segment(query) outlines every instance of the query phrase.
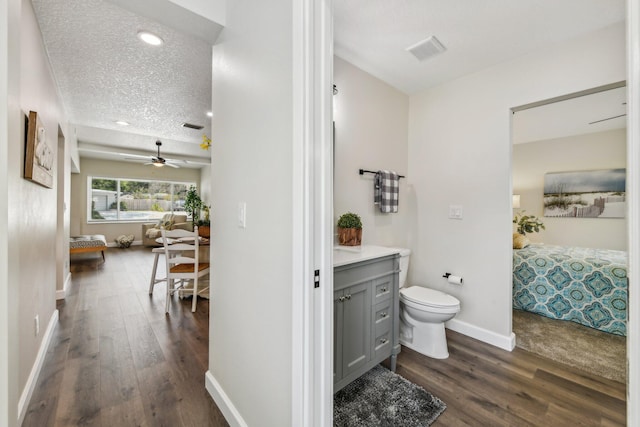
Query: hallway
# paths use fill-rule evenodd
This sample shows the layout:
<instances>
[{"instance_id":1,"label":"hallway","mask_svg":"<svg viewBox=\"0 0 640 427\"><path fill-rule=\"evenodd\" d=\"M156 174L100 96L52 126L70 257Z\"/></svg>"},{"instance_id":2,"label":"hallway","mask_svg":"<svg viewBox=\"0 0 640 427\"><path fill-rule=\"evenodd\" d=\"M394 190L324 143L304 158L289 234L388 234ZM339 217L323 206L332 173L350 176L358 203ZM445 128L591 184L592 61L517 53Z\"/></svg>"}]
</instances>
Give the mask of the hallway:
<instances>
[{"instance_id":1,"label":"hallway","mask_svg":"<svg viewBox=\"0 0 640 427\"><path fill-rule=\"evenodd\" d=\"M164 284L158 284L152 298L147 293L153 258L149 248L133 247L128 249L108 248L104 264L99 253L72 257L71 268L73 281L66 299L58 302L59 320L24 421L23 426L76 426L81 425L104 426L227 426L226 421L204 387L204 375L208 366L209 306L207 299L199 301L197 313L190 312L191 299L179 300L175 295L169 317L164 314ZM162 263L158 276L164 276Z\"/></svg>"}]
</instances>

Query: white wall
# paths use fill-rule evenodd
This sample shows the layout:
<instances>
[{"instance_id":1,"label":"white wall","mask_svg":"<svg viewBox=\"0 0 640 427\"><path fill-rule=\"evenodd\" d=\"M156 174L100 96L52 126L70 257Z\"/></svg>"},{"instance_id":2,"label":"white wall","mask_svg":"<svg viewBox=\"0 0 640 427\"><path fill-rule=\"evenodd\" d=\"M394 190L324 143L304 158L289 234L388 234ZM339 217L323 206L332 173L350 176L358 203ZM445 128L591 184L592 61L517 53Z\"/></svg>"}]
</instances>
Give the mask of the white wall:
<instances>
[{"instance_id":1,"label":"white wall","mask_svg":"<svg viewBox=\"0 0 640 427\"><path fill-rule=\"evenodd\" d=\"M211 205L212 196L211 193L211 177L212 171L211 166L203 166L200 170L199 193L204 203L209 206Z\"/></svg>"},{"instance_id":2,"label":"white wall","mask_svg":"<svg viewBox=\"0 0 640 427\"><path fill-rule=\"evenodd\" d=\"M17 425L17 409L20 392L18 388L18 364L20 357L18 346L18 305L16 301L20 286L17 265L18 253L12 250L14 241L20 238L17 228L20 220L18 209L11 203L17 198L13 183L21 173L20 156L16 141L20 141L22 133L20 103L20 80L21 0L0 0L0 57L0 201L0 268L0 425L12 427Z\"/></svg>"},{"instance_id":3,"label":"white wall","mask_svg":"<svg viewBox=\"0 0 640 427\"><path fill-rule=\"evenodd\" d=\"M69 138L65 138L64 133L60 132L58 136L58 151L57 166L58 170L57 185L57 212L56 261L56 267L57 271L56 278L56 299L62 299L64 296L64 288L70 281L70 264L69 241L70 232L71 190L71 157L69 154L71 144Z\"/></svg>"},{"instance_id":4,"label":"white wall","mask_svg":"<svg viewBox=\"0 0 640 427\"><path fill-rule=\"evenodd\" d=\"M17 17L11 12L11 26L19 24L19 33L13 35L18 51L8 55L10 73L16 73L14 98L9 99L10 113L8 159L7 173L9 190L7 198L10 251L8 268L9 272L9 300L12 306L8 314L13 320L15 329L11 331L10 339L15 339L10 345L17 350L9 374L16 379L9 391L10 417L0 423L9 426L16 425L18 413L17 402L20 396L26 397L29 384L28 380L36 364L39 351L44 344L45 332L55 313L56 277L57 191L57 179L54 175L54 189L46 188L23 178L25 138L25 116L32 110L37 112L46 131L48 142L53 150L57 151L59 125L64 132L66 128L66 121L33 10L29 1L23 1L20 6L13 4L19 10ZM40 331L36 335L34 325L35 315L40 319ZM58 169L55 173L65 173Z\"/></svg>"},{"instance_id":5,"label":"white wall","mask_svg":"<svg viewBox=\"0 0 640 427\"><path fill-rule=\"evenodd\" d=\"M235 418L240 418L250 426L291 426L292 376L292 317L291 313L293 218L292 158L293 138L292 5L290 1L261 2L239 0L227 3L226 26L213 50L213 123L215 142L212 146L212 201L214 212L211 249L212 255L210 319L209 370L207 374L207 387L221 407L235 410ZM246 202L246 228L238 228L238 205Z\"/></svg>"},{"instance_id":6,"label":"white wall","mask_svg":"<svg viewBox=\"0 0 640 427\"><path fill-rule=\"evenodd\" d=\"M525 210L529 214L537 215L547 227L539 233L532 233L526 236L533 242L543 242L549 244L622 250L627 250L627 221L623 218L559 218L543 217L544 205L543 197L544 175L550 172L562 172L620 168L626 168L626 129L615 130L513 145L513 193L521 195L521 208L513 211Z\"/></svg>"},{"instance_id":7,"label":"white wall","mask_svg":"<svg viewBox=\"0 0 640 427\"><path fill-rule=\"evenodd\" d=\"M226 2L223 0L168 0L176 4L222 25L225 25L225 14Z\"/></svg>"},{"instance_id":8,"label":"white wall","mask_svg":"<svg viewBox=\"0 0 640 427\"><path fill-rule=\"evenodd\" d=\"M335 142L334 183L334 226L341 214L351 211L360 215L363 222L363 244L372 244L404 247L407 243L407 214L412 203L406 179L400 179L399 209L397 214L383 214L373 203L373 174L358 175L359 168L370 170L389 169L406 176L408 167L408 124L409 102L408 96L340 58L336 57L334 61L334 80L339 92L334 97Z\"/></svg>"},{"instance_id":9,"label":"white wall","mask_svg":"<svg viewBox=\"0 0 640 427\"><path fill-rule=\"evenodd\" d=\"M104 234L109 244L114 243L115 238L121 235L134 235L136 241L142 240L142 227L140 222L124 223L87 223L87 176L96 176L110 178L119 178L161 180L180 182L192 182L198 185L200 181L200 169L184 168L174 168L166 167L160 168L134 163L103 160L86 158L81 158L81 172L71 176L71 221L70 232L72 236L84 234Z\"/></svg>"},{"instance_id":10,"label":"white wall","mask_svg":"<svg viewBox=\"0 0 640 427\"><path fill-rule=\"evenodd\" d=\"M449 292L461 300L461 311L450 326L470 333L504 347L511 345L511 243L512 237L510 111L513 107L618 81L625 80L625 25L618 25L441 85L411 97L409 131L409 182L415 187L416 203L409 225L413 232L409 245L413 252L409 274L411 281ZM442 275L446 272L464 276L464 286L447 285ZM448 207L452 205L463 205L463 220L448 219Z\"/></svg>"}]
</instances>

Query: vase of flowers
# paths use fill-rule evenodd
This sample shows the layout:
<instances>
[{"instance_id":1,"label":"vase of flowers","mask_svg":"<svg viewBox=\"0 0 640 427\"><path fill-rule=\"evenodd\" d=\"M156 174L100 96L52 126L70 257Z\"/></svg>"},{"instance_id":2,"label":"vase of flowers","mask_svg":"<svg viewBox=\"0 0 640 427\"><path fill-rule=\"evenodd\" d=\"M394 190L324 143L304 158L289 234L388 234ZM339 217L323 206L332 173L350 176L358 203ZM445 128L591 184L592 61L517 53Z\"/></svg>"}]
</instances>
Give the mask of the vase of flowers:
<instances>
[{"instance_id":1,"label":"vase of flowers","mask_svg":"<svg viewBox=\"0 0 640 427\"><path fill-rule=\"evenodd\" d=\"M526 235L527 233L538 232L542 229L544 230L545 228L544 224L534 215L526 215L524 209L516 214L512 222L517 225L517 232L522 235Z\"/></svg>"},{"instance_id":2,"label":"vase of flowers","mask_svg":"<svg viewBox=\"0 0 640 427\"><path fill-rule=\"evenodd\" d=\"M530 244L529 240L526 236L527 233L539 232L542 228L543 231L545 228L544 224L534 215L526 215L524 209L515 215L512 222L517 225L516 226L517 233L513 233L513 249L520 249L524 248Z\"/></svg>"}]
</instances>

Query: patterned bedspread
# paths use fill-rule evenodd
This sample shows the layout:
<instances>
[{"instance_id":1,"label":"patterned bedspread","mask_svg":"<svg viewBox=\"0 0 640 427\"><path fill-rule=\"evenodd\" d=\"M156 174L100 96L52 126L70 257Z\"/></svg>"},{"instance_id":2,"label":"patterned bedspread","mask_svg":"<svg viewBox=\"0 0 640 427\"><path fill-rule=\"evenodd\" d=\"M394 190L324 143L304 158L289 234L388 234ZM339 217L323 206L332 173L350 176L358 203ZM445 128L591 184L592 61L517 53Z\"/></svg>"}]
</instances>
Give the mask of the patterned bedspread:
<instances>
[{"instance_id":1,"label":"patterned bedspread","mask_svg":"<svg viewBox=\"0 0 640 427\"><path fill-rule=\"evenodd\" d=\"M535 244L526 248L513 251L513 307L553 318L573 321L600 330L618 335L626 336L627 302L627 253L622 251L568 247Z\"/></svg>"}]
</instances>

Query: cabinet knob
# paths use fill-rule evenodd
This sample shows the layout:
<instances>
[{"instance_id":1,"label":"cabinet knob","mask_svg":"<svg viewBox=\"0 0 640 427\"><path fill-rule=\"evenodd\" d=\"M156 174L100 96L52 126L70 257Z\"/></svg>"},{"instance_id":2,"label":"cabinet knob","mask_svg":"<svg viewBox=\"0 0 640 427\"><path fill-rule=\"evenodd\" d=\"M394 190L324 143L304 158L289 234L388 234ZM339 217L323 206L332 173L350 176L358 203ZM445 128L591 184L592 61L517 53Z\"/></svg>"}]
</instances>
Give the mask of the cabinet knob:
<instances>
[{"instance_id":1,"label":"cabinet knob","mask_svg":"<svg viewBox=\"0 0 640 427\"><path fill-rule=\"evenodd\" d=\"M351 294L349 294L344 297L348 300L351 298Z\"/></svg>"},{"instance_id":2,"label":"cabinet knob","mask_svg":"<svg viewBox=\"0 0 640 427\"><path fill-rule=\"evenodd\" d=\"M382 338L380 341L381 344L385 344L389 341L385 338Z\"/></svg>"},{"instance_id":3,"label":"cabinet knob","mask_svg":"<svg viewBox=\"0 0 640 427\"><path fill-rule=\"evenodd\" d=\"M387 290L386 286L385 288L384 286L382 289L381 287L381 292L386 292Z\"/></svg>"},{"instance_id":4,"label":"cabinet knob","mask_svg":"<svg viewBox=\"0 0 640 427\"><path fill-rule=\"evenodd\" d=\"M389 315L385 312L382 312L381 315L382 318L385 318Z\"/></svg>"},{"instance_id":5,"label":"cabinet knob","mask_svg":"<svg viewBox=\"0 0 640 427\"><path fill-rule=\"evenodd\" d=\"M342 302L346 299L344 298L346 297L342 296L340 298L339 296L339 301Z\"/></svg>"}]
</instances>

